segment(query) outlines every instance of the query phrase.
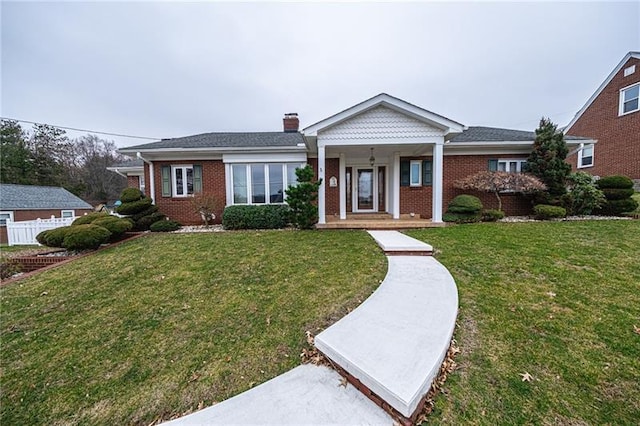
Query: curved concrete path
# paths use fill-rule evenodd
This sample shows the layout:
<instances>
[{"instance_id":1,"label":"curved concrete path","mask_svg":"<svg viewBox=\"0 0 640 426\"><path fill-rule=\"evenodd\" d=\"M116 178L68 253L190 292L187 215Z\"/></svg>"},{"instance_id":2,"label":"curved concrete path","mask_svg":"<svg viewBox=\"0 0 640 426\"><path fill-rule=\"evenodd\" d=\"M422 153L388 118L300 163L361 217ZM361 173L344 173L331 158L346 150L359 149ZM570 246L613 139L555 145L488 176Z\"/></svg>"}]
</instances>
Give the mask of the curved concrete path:
<instances>
[{"instance_id":1,"label":"curved concrete path","mask_svg":"<svg viewBox=\"0 0 640 426\"><path fill-rule=\"evenodd\" d=\"M362 304L348 315L315 337L316 347L353 378L376 395L373 399L383 401L405 417L410 418L419 407L420 401L428 391L446 354L454 328L458 305L457 289L453 279L445 267L428 255L432 252L431 246L395 231L369 231L372 236L388 256L388 273L380 287ZM336 371L321 366L303 365L250 390L213 406L167 423L169 425L242 424L394 424L394 419L370 399L353 386L347 385Z\"/></svg>"}]
</instances>

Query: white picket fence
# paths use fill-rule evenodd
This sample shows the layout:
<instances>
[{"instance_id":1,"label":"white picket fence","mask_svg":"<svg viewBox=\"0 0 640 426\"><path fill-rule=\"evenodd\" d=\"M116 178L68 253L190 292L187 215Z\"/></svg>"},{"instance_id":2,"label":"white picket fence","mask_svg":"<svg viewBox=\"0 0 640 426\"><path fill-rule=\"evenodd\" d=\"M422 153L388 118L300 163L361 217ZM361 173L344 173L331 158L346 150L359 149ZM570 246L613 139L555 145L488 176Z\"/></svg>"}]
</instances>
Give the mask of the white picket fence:
<instances>
[{"instance_id":1,"label":"white picket fence","mask_svg":"<svg viewBox=\"0 0 640 426\"><path fill-rule=\"evenodd\" d=\"M6 224L9 246L20 245L39 245L35 237L42 231L70 225L74 221L75 217L63 218L57 218L53 216L49 219L39 219L27 221L13 222L7 219Z\"/></svg>"}]
</instances>

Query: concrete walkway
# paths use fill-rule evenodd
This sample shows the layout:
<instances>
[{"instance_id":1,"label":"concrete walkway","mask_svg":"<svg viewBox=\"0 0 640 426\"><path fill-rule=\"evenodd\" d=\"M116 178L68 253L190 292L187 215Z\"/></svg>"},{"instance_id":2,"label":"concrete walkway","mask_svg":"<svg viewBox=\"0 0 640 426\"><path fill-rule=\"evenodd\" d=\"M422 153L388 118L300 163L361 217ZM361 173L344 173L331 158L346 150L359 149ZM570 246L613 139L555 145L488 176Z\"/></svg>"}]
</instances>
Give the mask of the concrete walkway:
<instances>
[{"instance_id":1,"label":"concrete walkway","mask_svg":"<svg viewBox=\"0 0 640 426\"><path fill-rule=\"evenodd\" d=\"M448 270L432 257L414 255L431 253L433 247L395 231L369 231L372 236L388 256L388 273L380 287L362 304L348 315L315 337L316 347L353 378L406 418L414 414L436 375L447 351L454 328L458 305L457 288ZM394 419L351 384L346 385L338 373L326 367L303 365L250 390L221 403L167 423L171 425L234 424L380 424L393 425Z\"/></svg>"}]
</instances>

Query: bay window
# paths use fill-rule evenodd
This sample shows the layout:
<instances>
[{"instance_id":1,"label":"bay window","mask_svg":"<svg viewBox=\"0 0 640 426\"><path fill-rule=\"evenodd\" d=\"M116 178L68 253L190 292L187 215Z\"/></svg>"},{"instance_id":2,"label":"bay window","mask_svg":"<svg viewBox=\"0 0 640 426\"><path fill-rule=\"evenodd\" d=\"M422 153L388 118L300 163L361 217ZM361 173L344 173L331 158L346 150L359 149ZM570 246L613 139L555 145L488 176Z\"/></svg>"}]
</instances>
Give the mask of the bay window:
<instances>
[{"instance_id":1,"label":"bay window","mask_svg":"<svg viewBox=\"0 0 640 426\"><path fill-rule=\"evenodd\" d=\"M298 183L295 174L295 169L303 166L299 163L253 163L249 164L232 164L229 169L231 173L232 193L232 204L273 204L284 203L286 199L285 194L285 190L290 186L294 186Z\"/></svg>"}]
</instances>

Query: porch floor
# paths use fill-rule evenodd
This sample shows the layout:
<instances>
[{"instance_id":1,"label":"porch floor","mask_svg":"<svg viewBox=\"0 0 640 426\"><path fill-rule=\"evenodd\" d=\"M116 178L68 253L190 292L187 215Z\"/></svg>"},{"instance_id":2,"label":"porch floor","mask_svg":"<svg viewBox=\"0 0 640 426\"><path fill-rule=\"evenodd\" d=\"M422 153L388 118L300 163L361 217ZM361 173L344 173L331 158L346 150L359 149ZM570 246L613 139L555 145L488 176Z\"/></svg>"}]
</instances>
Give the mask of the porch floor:
<instances>
[{"instance_id":1,"label":"porch floor","mask_svg":"<svg viewBox=\"0 0 640 426\"><path fill-rule=\"evenodd\" d=\"M358 229L381 230L413 229L418 228L442 227L447 225L443 223L434 223L429 219L422 219L418 217L411 217L408 215L401 215L400 219L393 219L391 215L386 213L353 213L347 215L346 219L340 220L338 216L326 216L326 224L317 224L316 229Z\"/></svg>"}]
</instances>

